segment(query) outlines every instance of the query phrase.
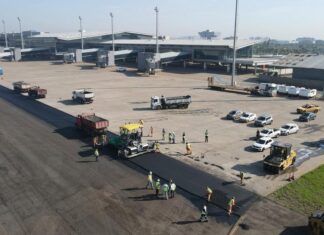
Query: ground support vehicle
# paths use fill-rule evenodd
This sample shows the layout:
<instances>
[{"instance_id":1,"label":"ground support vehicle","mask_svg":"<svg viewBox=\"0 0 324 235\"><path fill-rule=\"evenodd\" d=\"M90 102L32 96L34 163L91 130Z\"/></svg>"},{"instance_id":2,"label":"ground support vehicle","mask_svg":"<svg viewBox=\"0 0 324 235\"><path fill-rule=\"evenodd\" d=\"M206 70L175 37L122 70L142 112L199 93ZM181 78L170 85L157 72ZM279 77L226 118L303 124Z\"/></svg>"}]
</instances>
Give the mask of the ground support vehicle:
<instances>
[{"instance_id":1,"label":"ground support vehicle","mask_svg":"<svg viewBox=\"0 0 324 235\"><path fill-rule=\"evenodd\" d=\"M36 99L41 98L45 98L47 94L47 90L45 89L40 88L39 86L34 86L30 88L28 92L28 95L31 97Z\"/></svg>"},{"instance_id":2,"label":"ground support vehicle","mask_svg":"<svg viewBox=\"0 0 324 235\"><path fill-rule=\"evenodd\" d=\"M70 64L75 62L75 54L73 53L64 53L63 56L63 63Z\"/></svg>"},{"instance_id":3,"label":"ground support vehicle","mask_svg":"<svg viewBox=\"0 0 324 235\"><path fill-rule=\"evenodd\" d=\"M13 85L14 92L15 91L19 93L26 93L30 90L31 86L30 84L23 81L17 81L19 82L14 82Z\"/></svg>"},{"instance_id":4,"label":"ground support vehicle","mask_svg":"<svg viewBox=\"0 0 324 235\"><path fill-rule=\"evenodd\" d=\"M284 170L293 165L296 159L297 155L297 153L291 149L293 145L279 142L275 141L271 146L270 153L264 160L263 165L265 171L267 171L279 174L280 173Z\"/></svg>"},{"instance_id":5,"label":"ground support vehicle","mask_svg":"<svg viewBox=\"0 0 324 235\"><path fill-rule=\"evenodd\" d=\"M88 90L84 89L77 89L79 90L74 90L72 93L72 100L76 101L82 104L88 104L93 102L94 94L94 93Z\"/></svg>"},{"instance_id":6,"label":"ground support vehicle","mask_svg":"<svg viewBox=\"0 0 324 235\"><path fill-rule=\"evenodd\" d=\"M188 108L188 107L191 102L191 96L187 95L187 96L167 97L161 96L161 98L157 96L155 96L151 97L151 109L155 110L166 109L179 109L183 108L184 109Z\"/></svg>"},{"instance_id":7,"label":"ground support vehicle","mask_svg":"<svg viewBox=\"0 0 324 235\"><path fill-rule=\"evenodd\" d=\"M324 212L322 211L315 211L309 216L308 221L308 226L310 230L311 234L312 235L323 235L324 233Z\"/></svg>"},{"instance_id":8,"label":"ground support vehicle","mask_svg":"<svg viewBox=\"0 0 324 235\"><path fill-rule=\"evenodd\" d=\"M142 132L143 126L142 122L138 122L140 123L132 123L126 124L120 127L120 135L109 138L108 143L111 146L118 150L118 156L121 157L130 158L147 153L153 151L153 144L149 143L143 143L142 140Z\"/></svg>"},{"instance_id":9,"label":"ground support vehicle","mask_svg":"<svg viewBox=\"0 0 324 235\"><path fill-rule=\"evenodd\" d=\"M318 113L316 112L320 111L320 107L318 105L312 104L306 104L302 106L297 108L297 113L302 114L300 113L309 112Z\"/></svg>"},{"instance_id":10,"label":"ground support vehicle","mask_svg":"<svg viewBox=\"0 0 324 235\"><path fill-rule=\"evenodd\" d=\"M109 121L100 117L97 116L93 113L83 113L79 115L76 118L75 124L78 129L81 130L89 136L94 137L102 135L106 135L108 126L109 126Z\"/></svg>"}]
</instances>

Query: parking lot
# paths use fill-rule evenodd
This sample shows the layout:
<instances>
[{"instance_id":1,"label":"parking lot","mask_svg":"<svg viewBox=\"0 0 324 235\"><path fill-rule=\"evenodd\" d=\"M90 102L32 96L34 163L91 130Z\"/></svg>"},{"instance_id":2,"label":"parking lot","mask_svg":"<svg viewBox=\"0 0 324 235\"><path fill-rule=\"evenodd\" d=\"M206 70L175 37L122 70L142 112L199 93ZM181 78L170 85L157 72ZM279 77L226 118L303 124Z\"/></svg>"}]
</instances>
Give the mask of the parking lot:
<instances>
[{"instance_id":1,"label":"parking lot","mask_svg":"<svg viewBox=\"0 0 324 235\"><path fill-rule=\"evenodd\" d=\"M236 109L252 112L258 115L265 113L271 114L274 119L272 127L279 127L285 123L296 122L301 130L296 134L278 137L279 141L291 143L298 152L301 159L308 159L299 166L295 176L299 176L324 163L323 150L322 146L312 144L323 138L324 124L322 110L318 114L317 119L308 123L301 123L297 121L296 107L309 102L323 106L323 101L309 101L296 98L278 97L273 98L253 96L209 90L207 86L207 79L213 72L204 73L201 69L173 69L169 72L162 72L157 75L148 77L137 74L135 69L130 69L126 72L121 73L111 69L99 69L88 64L76 64L64 65L58 62L24 62L16 63L4 62L0 64L4 69L5 75L0 84L11 88L12 82L22 80L47 89L48 93L47 98L39 101L70 114L76 115L85 112L94 112L100 116L108 119L110 123L109 130L118 133L120 125L144 119L144 136L148 135L151 125L155 131L153 137L145 137L146 140L157 140L161 141L161 152L180 160L204 169L213 174L220 175L234 183L239 180L237 176L241 170L246 174L246 187L265 196L286 183L287 175L269 175L264 173L262 165L263 155L269 154L269 149L262 153L251 151L250 147L254 142L257 129L253 125L234 122L224 118L229 111ZM192 95L192 102L188 109L162 110L154 111L150 109L150 96L173 96ZM71 92L78 88L91 88L95 93L95 102L87 105L81 105L71 101ZM168 132L176 132L176 144L170 144L161 140L161 132L163 127ZM193 156L184 156L186 146L181 143L181 136L185 131L187 139L192 145ZM239 76L239 81L252 80L252 75ZM209 143L204 143L204 133L207 128L209 133Z\"/></svg>"}]
</instances>

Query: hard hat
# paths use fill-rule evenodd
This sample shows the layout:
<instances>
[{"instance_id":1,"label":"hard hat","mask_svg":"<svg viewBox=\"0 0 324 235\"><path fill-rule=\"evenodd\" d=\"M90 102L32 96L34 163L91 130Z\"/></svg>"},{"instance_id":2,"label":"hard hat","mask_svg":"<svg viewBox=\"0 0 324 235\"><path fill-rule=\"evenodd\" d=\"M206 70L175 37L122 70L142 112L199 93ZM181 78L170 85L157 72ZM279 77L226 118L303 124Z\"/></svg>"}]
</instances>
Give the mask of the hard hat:
<instances>
[{"instance_id":1,"label":"hard hat","mask_svg":"<svg viewBox=\"0 0 324 235\"><path fill-rule=\"evenodd\" d=\"M203 208L205 209L203 210L207 210L207 206L205 204Z\"/></svg>"},{"instance_id":2,"label":"hard hat","mask_svg":"<svg viewBox=\"0 0 324 235\"><path fill-rule=\"evenodd\" d=\"M152 171L150 171L149 173L151 176L152 172Z\"/></svg>"},{"instance_id":3,"label":"hard hat","mask_svg":"<svg viewBox=\"0 0 324 235\"><path fill-rule=\"evenodd\" d=\"M157 182L160 182L160 179L157 179Z\"/></svg>"}]
</instances>

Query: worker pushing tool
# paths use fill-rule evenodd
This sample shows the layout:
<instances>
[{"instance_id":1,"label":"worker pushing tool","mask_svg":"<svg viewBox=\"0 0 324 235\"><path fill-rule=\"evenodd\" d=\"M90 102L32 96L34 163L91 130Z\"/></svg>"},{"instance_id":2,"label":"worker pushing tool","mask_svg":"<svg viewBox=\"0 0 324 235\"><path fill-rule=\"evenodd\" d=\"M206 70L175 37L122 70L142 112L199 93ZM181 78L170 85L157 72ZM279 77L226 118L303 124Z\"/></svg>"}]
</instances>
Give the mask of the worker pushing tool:
<instances>
[{"instance_id":1,"label":"worker pushing tool","mask_svg":"<svg viewBox=\"0 0 324 235\"><path fill-rule=\"evenodd\" d=\"M206 129L205 134L205 143L208 143L208 129Z\"/></svg>"},{"instance_id":2,"label":"worker pushing tool","mask_svg":"<svg viewBox=\"0 0 324 235\"><path fill-rule=\"evenodd\" d=\"M229 200L228 205L228 215L230 216L232 213L233 209L236 204L235 201L235 197L234 196Z\"/></svg>"},{"instance_id":3,"label":"worker pushing tool","mask_svg":"<svg viewBox=\"0 0 324 235\"><path fill-rule=\"evenodd\" d=\"M162 187L163 193L164 195L166 200L168 200L169 194L169 186L166 182L165 185L164 183Z\"/></svg>"},{"instance_id":4,"label":"worker pushing tool","mask_svg":"<svg viewBox=\"0 0 324 235\"><path fill-rule=\"evenodd\" d=\"M154 187L153 182L153 178L152 171L150 171L147 178L148 181L147 182L146 189L152 189L153 191Z\"/></svg>"},{"instance_id":5,"label":"worker pushing tool","mask_svg":"<svg viewBox=\"0 0 324 235\"><path fill-rule=\"evenodd\" d=\"M161 187L160 180L161 179L157 179L157 180L155 184L155 188L156 192L155 196L156 194L156 197L159 197L159 192Z\"/></svg>"},{"instance_id":6,"label":"worker pushing tool","mask_svg":"<svg viewBox=\"0 0 324 235\"><path fill-rule=\"evenodd\" d=\"M211 197L213 193L212 189L211 188L207 186L206 193L207 191L207 201L210 202L211 201Z\"/></svg>"},{"instance_id":7,"label":"worker pushing tool","mask_svg":"<svg viewBox=\"0 0 324 235\"><path fill-rule=\"evenodd\" d=\"M208 222L208 218L207 207L208 206L204 205L201 211L201 215L199 220L201 221L199 222Z\"/></svg>"}]
</instances>

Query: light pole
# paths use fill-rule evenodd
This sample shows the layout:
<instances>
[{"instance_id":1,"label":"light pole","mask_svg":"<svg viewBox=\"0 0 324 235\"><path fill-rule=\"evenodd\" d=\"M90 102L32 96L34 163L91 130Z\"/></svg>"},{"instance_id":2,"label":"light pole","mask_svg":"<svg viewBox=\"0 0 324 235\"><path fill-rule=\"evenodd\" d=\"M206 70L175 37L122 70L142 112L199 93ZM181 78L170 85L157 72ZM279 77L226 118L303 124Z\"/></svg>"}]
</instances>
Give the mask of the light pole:
<instances>
[{"instance_id":1,"label":"light pole","mask_svg":"<svg viewBox=\"0 0 324 235\"><path fill-rule=\"evenodd\" d=\"M84 49L83 34L82 20L81 16L79 16L80 26L81 40L81 49L83 50Z\"/></svg>"},{"instance_id":2,"label":"light pole","mask_svg":"<svg viewBox=\"0 0 324 235\"><path fill-rule=\"evenodd\" d=\"M111 25L112 39L112 50L114 53L115 49L114 36L114 16L112 12L110 12L111 21Z\"/></svg>"},{"instance_id":3,"label":"light pole","mask_svg":"<svg viewBox=\"0 0 324 235\"><path fill-rule=\"evenodd\" d=\"M6 29L6 25L4 20L2 20L4 30L5 38L5 47L8 48L8 43Z\"/></svg>"},{"instance_id":4,"label":"light pole","mask_svg":"<svg viewBox=\"0 0 324 235\"><path fill-rule=\"evenodd\" d=\"M233 57L232 72L232 76L231 85L234 86L235 84L235 80L234 82L236 70L236 49L237 33L237 23L238 7L238 0L236 0L235 13L235 18L234 31L233 48Z\"/></svg>"},{"instance_id":5,"label":"light pole","mask_svg":"<svg viewBox=\"0 0 324 235\"><path fill-rule=\"evenodd\" d=\"M159 52L159 48L158 37L158 14L159 12L158 7L155 7L154 9L156 13L156 54L160 53Z\"/></svg>"},{"instance_id":6,"label":"light pole","mask_svg":"<svg viewBox=\"0 0 324 235\"><path fill-rule=\"evenodd\" d=\"M24 42L22 30L21 24L21 20L18 16L17 18L19 22L19 24L21 39L21 48L24 49Z\"/></svg>"}]
</instances>

